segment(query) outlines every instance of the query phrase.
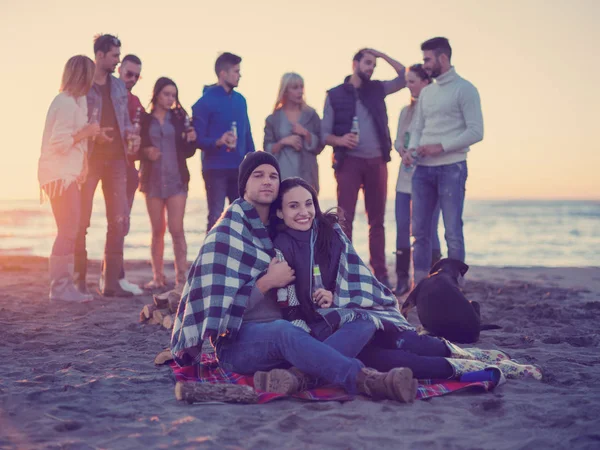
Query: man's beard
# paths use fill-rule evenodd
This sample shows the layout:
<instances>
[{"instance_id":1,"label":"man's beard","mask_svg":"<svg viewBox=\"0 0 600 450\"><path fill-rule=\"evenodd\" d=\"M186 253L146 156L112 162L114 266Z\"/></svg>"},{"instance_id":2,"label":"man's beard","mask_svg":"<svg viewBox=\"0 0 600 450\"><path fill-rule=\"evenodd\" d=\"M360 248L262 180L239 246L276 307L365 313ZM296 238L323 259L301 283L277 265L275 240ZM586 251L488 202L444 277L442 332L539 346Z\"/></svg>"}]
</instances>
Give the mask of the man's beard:
<instances>
[{"instance_id":1,"label":"man's beard","mask_svg":"<svg viewBox=\"0 0 600 450\"><path fill-rule=\"evenodd\" d=\"M230 89L228 90L233 90L233 89L238 86L237 85L233 85L233 84L227 81L224 81L226 86Z\"/></svg>"},{"instance_id":2,"label":"man's beard","mask_svg":"<svg viewBox=\"0 0 600 450\"><path fill-rule=\"evenodd\" d=\"M363 82L367 82L370 81L371 75L370 75L359 70L358 69L357 74L359 77Z\"/></svg>"},{"instance_id":3,"label":"man's beard","mask_svg":"<svg viewBox=\"0 0 600 450\"><path fill-rule=\"evenodd\" d=\"M432 69L431 68L430 77L433 78L437 78L441 73L441 66L438 60L436 63Z\"/></svg>"}]
</instances>

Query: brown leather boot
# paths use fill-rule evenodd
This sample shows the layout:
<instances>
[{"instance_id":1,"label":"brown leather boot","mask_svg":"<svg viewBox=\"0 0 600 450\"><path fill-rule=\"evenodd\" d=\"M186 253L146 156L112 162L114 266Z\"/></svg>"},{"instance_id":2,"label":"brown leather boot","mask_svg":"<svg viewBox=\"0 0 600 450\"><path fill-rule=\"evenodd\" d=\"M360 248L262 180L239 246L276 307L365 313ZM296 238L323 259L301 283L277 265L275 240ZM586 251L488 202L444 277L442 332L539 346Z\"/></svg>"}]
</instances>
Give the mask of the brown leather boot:
<instances>
[{"instance_id":1,"label":"brown leather boot","mask_svg":"<svg viewBox=\"0 0 600 450\"><path fill-rule=\"evenodd\" d=\"M359 393L367 395L375 399L386 399L395 400L405 403L412 403L416 397L418 382L413 376L412 370L408 368L395 368L386 373L379 372L370 368L362 368L357 377L357 388Z\"/></svg>"}]
</instances>

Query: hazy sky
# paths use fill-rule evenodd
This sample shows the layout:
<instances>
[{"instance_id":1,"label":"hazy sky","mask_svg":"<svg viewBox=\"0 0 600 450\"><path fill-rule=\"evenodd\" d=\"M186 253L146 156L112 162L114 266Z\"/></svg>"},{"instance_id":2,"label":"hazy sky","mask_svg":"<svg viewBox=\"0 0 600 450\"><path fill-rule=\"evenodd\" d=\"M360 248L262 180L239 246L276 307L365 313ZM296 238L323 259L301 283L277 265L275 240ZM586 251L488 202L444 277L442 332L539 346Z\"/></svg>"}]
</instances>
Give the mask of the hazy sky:
<instances>
[{"instance_id":1,"label":"hazy sky","mask_svg":"<svg viewBox=\"0 0 600 450\"><path fill-rule=\"evenodd\" d=\"M143 1L14 1L0 0L0 45L3 106L0 111L3 163L0 168L0 198L30 198L38 196L37 165L45 116L52 98L56 95L65 61L74 54L86 54L93 58L92 37L99 32L117 34L123 42L122 54L135 53L143 60L142 79L133 91L147 104L153 84L159 76L169 76L178 83L181 101L188 112L202 91L202 86L215 82L214 61L220 52L229 51L243 56L240 91L247 99L256 147L262 148L264 120L273 107L281 74L293 70L304 76L308 103L321 114L326 90L340 83L350 71L352 55L361 47L374 47L409 65L421 61L420 42L434 36L448 36L453 48L453 62L458 73L475 84L481 95L485 125L485 140L473 147L469 157L468 198L600 198L600 112L600 90L596 76L600 73L599 44L600 0L506 0L352 1L317 0ZM328 197L336 195L329 146L319 158L322 195ZM408 90L387 97L391 133L395 136L399 111L409 100ZM189 162L192 175L191 196L204 195L198 155ZM389 195L393 195L400 160L395 152L389 167ZM390 79L395 72L381 60L373 78Z\"/></svg>"}]
</instances>

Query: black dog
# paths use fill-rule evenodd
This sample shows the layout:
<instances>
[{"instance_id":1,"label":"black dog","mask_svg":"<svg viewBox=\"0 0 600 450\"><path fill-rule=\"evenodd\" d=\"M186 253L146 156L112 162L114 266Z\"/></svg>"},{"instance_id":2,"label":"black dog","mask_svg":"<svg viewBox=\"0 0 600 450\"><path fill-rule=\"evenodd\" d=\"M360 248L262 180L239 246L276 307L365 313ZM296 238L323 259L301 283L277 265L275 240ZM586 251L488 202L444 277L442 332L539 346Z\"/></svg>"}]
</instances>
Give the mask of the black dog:
<instances>
[{"instance_id":1,"label":"black dog","mask_svg":"<svg viewBox=\"0 0 600 450\"><path fill-rule=\"evenodd\" d=\"M477 341L482 329L488 329L501 328L495 325L482 325L480 321L480 307L478 303L469 301L459 289L459 279L465 275L469 267L461 261L447 258L439 261L431 268L429 276L422 280L410 294L402 306L402 313L406 318L411 308L416 307L419 319L424 327L430 334L459 343L473 343Z\"/></svg>"}]
</instances>

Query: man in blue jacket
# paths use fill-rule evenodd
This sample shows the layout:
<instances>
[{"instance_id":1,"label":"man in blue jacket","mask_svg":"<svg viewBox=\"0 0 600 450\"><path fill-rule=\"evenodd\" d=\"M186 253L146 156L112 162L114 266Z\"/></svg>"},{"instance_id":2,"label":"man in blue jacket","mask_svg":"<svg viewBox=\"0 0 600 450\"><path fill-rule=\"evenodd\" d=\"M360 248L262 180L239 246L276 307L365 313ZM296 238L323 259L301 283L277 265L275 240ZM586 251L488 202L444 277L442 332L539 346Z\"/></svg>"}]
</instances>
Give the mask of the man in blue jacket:
<instances>
[{"instance_id":1,"label":"man in blue jacket","mask_svg":"<svg viewBox=\"0 0 600 450\"><path fill-rule=\"evenodd\" d=\"M224 210L225 198L231 203L238 197L238 168L245 155L255 151L247 110L246 100L242 95L234 90L238 85L241 77L240 70L241 57L225 52L218 57L215 64L215 71L218 78L217 84L205 87L203 95L192 107L193 116L192 123L196 132L198 146L202 151L202 172L205 183L208 207L208 217L207 232L211 229Z\"/></svg>"}]
</instances>

